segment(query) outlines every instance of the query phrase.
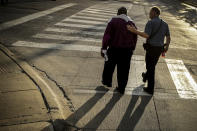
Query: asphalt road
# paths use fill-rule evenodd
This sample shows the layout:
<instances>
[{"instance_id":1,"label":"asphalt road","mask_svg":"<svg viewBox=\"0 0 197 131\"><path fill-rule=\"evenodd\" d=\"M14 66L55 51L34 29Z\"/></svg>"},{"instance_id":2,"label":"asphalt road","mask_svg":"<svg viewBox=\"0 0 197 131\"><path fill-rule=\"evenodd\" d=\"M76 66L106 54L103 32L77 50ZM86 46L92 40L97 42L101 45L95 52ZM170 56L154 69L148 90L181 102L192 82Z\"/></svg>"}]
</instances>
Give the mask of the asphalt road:
<instances>
[{"instance_id":1,"label":"asphalt road","mask_svg":"<svg viewBox=\"0 0 197 131\"><path fill-rule=\"evenodd\" d=\"M196 131L197 113L197 49L197 30L195 14L197 10L182 4L178 1L162 0L108 1L66 0L46 1L26 2L15 2L11 3L7 6L0 7L0 41L10 48L16 55L25 60L37 71L43 76L43 78L56 83L56 90L65 92L69 99L70 109L74 113L65 120L70 123L85 130L146 130L159 130ZM125 95L121 96L114 91L117 84L116 79L116 73L114 74L113 87L108 90L102 87L101 81L104 59L100 57L100 49L102 37L108 20L116 14L117 9L121 6L126 6L128 10L128 14L134 21L140 30L144 30L145 23L148 21L148 16L149 8L154 5L158 5L162 10L162 19L168 23L170 28L172 40L169 51L164 58L160 58L156 71L156 84L154 97L142 92L142 87L146 86L141 82L141 72L145 71L144 55L145 53L142 47L142 43L146 40L139 38L135 52L131 62L130 76Z\"/></svg>"}]
</instances>

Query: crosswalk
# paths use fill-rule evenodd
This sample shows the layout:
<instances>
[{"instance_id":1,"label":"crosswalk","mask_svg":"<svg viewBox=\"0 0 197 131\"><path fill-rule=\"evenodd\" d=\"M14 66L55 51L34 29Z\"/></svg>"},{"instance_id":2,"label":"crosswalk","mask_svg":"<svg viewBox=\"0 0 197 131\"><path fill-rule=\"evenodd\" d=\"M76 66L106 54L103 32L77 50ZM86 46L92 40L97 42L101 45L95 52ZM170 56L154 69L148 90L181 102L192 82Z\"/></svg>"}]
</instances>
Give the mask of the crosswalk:
<instances>
[{"instance_id":1,"label":"crosswalk","mask_svg":"<svg viewBox=\"0 0 197 131\"><path fill-rule=\"evenodd\" d=\"M26 16L23 17L15 20L4 23L0 25L0 30L3 30L17 25L22 24L29 21L36 19L40 17L42 17L55 12L62 10L66 8L72 7L73 6L77 4L74 3L70 3L68 4L64 4L50 9L36 13Z\"/></svg>"},{"instance_id":2,"label":"crosswalk","mask_svg":"<svg viewBox=\"0 0 197 131\"><path fill-rule=\"evenodd\" d=\"M96 46L95 42L96 43L101 43L102 37L107 24L111 17L116 15L117 9L121 6L125 6L130 9L132 6L128 6L123 3L111 3L103 2L103 3L92 6L66 18L52 26L44 29L44 31L34 35L32 37L34 41L18 41L12 44L12 46L24 47L37 48L49 49L62 50L66 51L67 50L80 51L93 52L100 53L100 46ZM189 73L189 72L184 65L183 60L178 60L180 61L170 59L166 59L165 62L167 66L177 91L178 97L185 99L197 99L197 85L195 81ZM130 95L148 95L141 90L144 85L141 80L141 71L145 70L144 56L140 56L134 55L132 59L130 74L130 78L129 79L125 94ZM75 89L74 92L77 93L105 93L101 91L79 89ZM82 44L63 44L58 41L80 41ZM169 98L169 94L156 92L155 95L161 97ZM83 42L90 42L92 45L84 45ZM36 42L40 40L45 40L48 42ZM109 91L108 93L113 93L113 91ZM175 95L172 95L173 98Z\"/></svg>"}]
</instances>

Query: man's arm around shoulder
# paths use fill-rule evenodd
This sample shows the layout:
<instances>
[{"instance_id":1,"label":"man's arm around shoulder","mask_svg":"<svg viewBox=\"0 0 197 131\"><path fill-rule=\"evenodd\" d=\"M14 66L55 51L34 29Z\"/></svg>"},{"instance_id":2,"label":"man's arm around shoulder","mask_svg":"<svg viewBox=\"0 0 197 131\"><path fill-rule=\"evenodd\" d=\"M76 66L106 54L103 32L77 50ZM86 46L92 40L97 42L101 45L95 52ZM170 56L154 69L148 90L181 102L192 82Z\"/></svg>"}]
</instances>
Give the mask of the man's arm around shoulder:
<instances>
[{"instance_id":1,"label":"man's arm around shoulder","mask_svg":"<svg viewBox=\"0 0 197 131\"><path fill-rule=\"evenodd\" d=\"M148 38L149 38L149 35L141 31L138 31L136 28L136 27L129 25L127 25L127 29L133 33L134 33L141 36L141 37Z\"/></svg>"}]
</instances>

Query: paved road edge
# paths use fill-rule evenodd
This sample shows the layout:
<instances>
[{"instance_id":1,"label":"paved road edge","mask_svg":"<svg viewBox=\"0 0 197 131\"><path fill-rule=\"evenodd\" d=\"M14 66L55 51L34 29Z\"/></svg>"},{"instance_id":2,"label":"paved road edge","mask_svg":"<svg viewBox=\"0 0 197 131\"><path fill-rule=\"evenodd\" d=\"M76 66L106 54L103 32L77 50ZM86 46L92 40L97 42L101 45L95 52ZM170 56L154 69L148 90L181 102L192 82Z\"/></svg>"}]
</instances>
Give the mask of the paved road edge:
<instances>
[{"instance_id":1,"label":"paved road edge","mask_svg":"<svg viewBox=\"0 0 197 131\"><path fill-rule=\"evenodd\" d=\"M47 107L49 112L50 118L51 116L52 124L53 128L64 128L65 130L65 126L74 127L75 129L78 128L71 125L64 121L66 118L70 116L73 112L70 110L68 105L67 104L66 99L64 99L64 104L63 101L59 99L61 98L53 91L53 89L48 82L45 81L40 74L33 69L28 63L23 60L20 59L5 46L4 47L3 43L0 43L0 49L21 68L24 73L31 79L38 88L43 98L43 100Z\"/></svg>"}]
</instances>

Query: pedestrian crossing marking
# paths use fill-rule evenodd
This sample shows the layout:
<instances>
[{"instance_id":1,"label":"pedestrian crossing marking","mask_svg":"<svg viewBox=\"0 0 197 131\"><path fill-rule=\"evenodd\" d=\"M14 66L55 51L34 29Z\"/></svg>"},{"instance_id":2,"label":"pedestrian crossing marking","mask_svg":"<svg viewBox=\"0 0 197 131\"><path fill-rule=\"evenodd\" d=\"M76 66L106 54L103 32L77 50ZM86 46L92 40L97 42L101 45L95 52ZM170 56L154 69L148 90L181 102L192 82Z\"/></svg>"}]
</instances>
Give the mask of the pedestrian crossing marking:
<instances>
[{"instance_id":1,"label":"pedestrian crossing marking","mask_svg":"<svg viewBox=\"0 0 197 131\"><path fill-rule=\"evenodd\" d=\"M102 18L106 18L110 19L111 16L112 18L112 15L108 16L100 14L94 14L88 13L80 12L75 15L85 16L98 17Z\"/></svg>"},{"instance_id":2,"label":"pedestrian crossing marking","mask_svg":"<svg viewBox=\"0 0 197 131\"><path fill-rule=\"evenodd\" d=\"M144 56L134 56L134 57L132 56L131 64L130 66L129 77L127 85L127 87L138 87L139 85L143 85L144 83L142 81L141 73L144 72L145 72L145 67Z\"/></svg>"},{"instance_id":3,"label":"pedestrian crossing marking","mask_svg":"<svg viewBox=\"0 0 197 131\"><path fill-rule=\"evenodd\" d=\"M105 91L104 89L103 91L92 89L77 88L73 89L73 94L120 94L114 89L116 88L110 88L109 91ZM153 96L143 91L143 87L139 87L141 88L126 88L125 91L124 95L129 96ZM154 95L155 98L162 99L181 99L177 97L177 94L162 92L155 92Z\"/></svg>"},{"instance_id":4,"label":"pedestrian crossing marking","mask_svg":"<svg viewBox=\"0 0 197 131\"><path fill-rule=\"evenodd\" d=\"M81 51L85 51L92 52L90 51L96 52L100 52L100 47L98 46L81 45L67 44L63 44L49 43L51 44L47 43L38 43L34 42L22 41L18 41L12 44L14 46L26 47L41 48L48 49L63 50L68 51L66 50Z\"/></svg>"},{"instance_id":5,"label":"pedestrian crossing marking","mask_svg":"<svg viewBox=\"0 0 197 131\"><path fill-rule=\"evenodd\" d=\"M106 22L110 19L106 18L102 18L96 17L84 16L74 15L69 18L71 18L76 20L77 19L86 19L96 21L101 21ZM63 21L64 21L64 20L63 19Z\"/></svg>"},{"instance_id":6,"label":"pedestrian crossing marking","mask_svg":"<svg viewBox=\"0 0 197 131\"><path fill-rule=\"evenodd\" d=\"M102 37L104 33L102 32L88 31L76 30L72 29L60 28L52 28L48 27L50 28L45 29L45 31L51 32L55 32L66 33L73 34L88 35L92 35L97 36L101 38Z\"/></svg>"},{"instance_id":7,"label":"pedestrian crossing marking","mask_svg":"<svg viewBox=\"0 0 197 131\"><path fill-rule=\"evenodd\" d=\"M75 27L80 28L93 29L99 30L103 30L107 27L104 25L87 25L77 24L71 23L73 24L64 23L60 23L60 22L54 25L65 27ZM80 39L79 38L79 40L80 40Z\"/></svg>"},{"instance_id":8,"label":"pedestrian crossing marking","mask_svg":"<svg viewBox=\"0 0 197 131\"><path fill-rule=\"evenodd\" d=\"M113 12L117 11L117 8L110 8L112 9L108 8L96 7L91 7L86 9L95 10L105 11L108 12L106 11Z\"/></svg>"},{"instance_id":9,"label":"pedestrian crossing marking","mask_svg":"<svg viewBox=\"0 0 197 131\"><path fill-rule=\"evenodd\" d=\"M190 99L197 99L197 85L196 83L185 66L182 60L165 59L166 62L172 78L176 87L178 93L181 98Z\"/></svg>"},{"instance_id":10,"label":"pedestrian crossing marking","mask_svg":"<svg viewBox=\"0 0 197 131\"><path fill-rule=\"evenodd\" d=\"M113 10L104 10L96 9L88 8L84 11L94 11L99 12L108 13L115 14L115 10L111 11Z\"/></svg>"},{"instance_id":11,"label":"pedestrian crossing marking","mask_svg":"<svg viewBox=\"0 0 197 131\"><path fill-rule=\"evenodd\" d=\"M58 40L63 40L74 41L78 41L80 38L81 41L94 42L98 42L98 43L102 41L100 39L90 38L77 36L72 37L74 36L67 36L65 37L64 35L60 35L48 34L44 34L40 33L42 34L37 34L32 37L37 38L43 39L47 39L51 40L49 39Z\"/></svg>"},{"instance_id":12,"label":"pedestrian crossing marking","mask_svg":"<svg viewBox=\"0 0 197 131\"><path fill-rule=\"evenodd\" d=\"M114 13L108 13L95 11L85 10L82 12L80 13L85 13L86 14L87 13L96 14L108 16L115 16L116 15L115 11Z\"/></svg>"},{"instance_id":13,"label":"pedestrian crossing marking","mask_svg":"<svg viewBox=\"0 0 197 131\"><path fill-rule=\"evenodd\" d=\"M36 19L40 17L45 16L52 13L59 11L72 6L77 5L74 3L68 3L70 4L66 4L59 6L43 11L38 12L30 15L26 16L10 21L7 22L0 25L0 30L3 30L17 25L30 21L34 19Z\"/></svg>"},{"instance_id":14,"label":"pedestrian crossing marking","mask_svg":"<svg viewBox=\"0 0 197 131\"><path fill-rule=\"evenodd\" d=\"M79 23L78 22L82 23L91 24L100 24L107 25L105 24L106 22L93 21L87 20L78 20L75 22ZM64 20L64 22L74 22L76 20L74 19L70 19L72 18Z\"/></svg>"},{"instance_id":15,"label":"pedestrian crossing marking","mask_svg":"<svg viewBox=\"0 0 197 131\"><path fill-rule=\"evenodd\" d=\"M74 89L73 93L77 94L75 93L86 94L105 94L106 92L106 91L102 91L87 89ZM151 95L145 92L142 91L144 90L139 91L135 90L127 90L126 88L125 95L134 95L147 96L151 96ZM111 90L109 91L107 91L107 94L118 94L118 92L114 90L115 91Z\"/></svg>"}]
</instances>

